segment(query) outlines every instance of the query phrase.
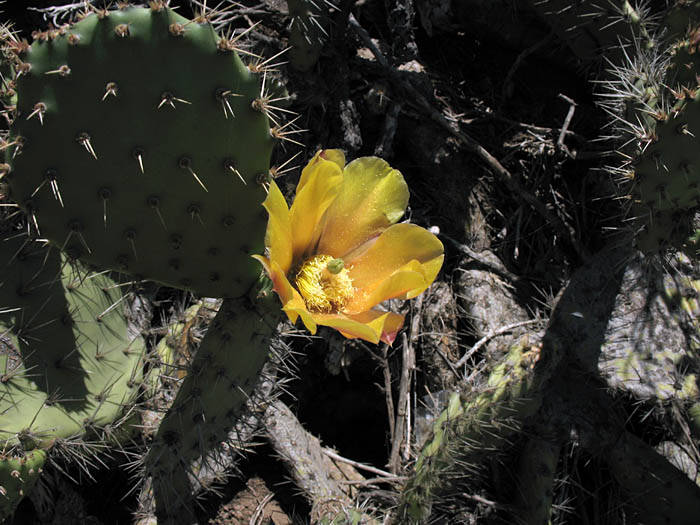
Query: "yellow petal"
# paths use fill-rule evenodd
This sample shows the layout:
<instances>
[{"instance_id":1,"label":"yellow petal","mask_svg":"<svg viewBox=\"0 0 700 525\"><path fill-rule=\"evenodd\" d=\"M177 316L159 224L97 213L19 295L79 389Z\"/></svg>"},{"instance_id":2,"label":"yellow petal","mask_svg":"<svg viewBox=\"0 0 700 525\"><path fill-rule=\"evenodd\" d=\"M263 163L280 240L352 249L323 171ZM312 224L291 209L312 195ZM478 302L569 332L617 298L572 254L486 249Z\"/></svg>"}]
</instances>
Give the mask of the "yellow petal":
<instances>
[{"instance_id":1,"label":"yellow petal","mask_svg":"<svg viewBox=\"0 0 700 525\"><path fill-rule=\"evenodd\" d=\"M308 310L303 299L295 288L290 283L285 274L277 263L259 255L255 255L252 257L262 263L273 284L273 289L278 295L282 304L282 310L285 312L292 323L296 323L297 319L301 316L303 322L306 327L312 334L316 334L317 326Z\"/></svg>"},{"instance_id":2,"label":"yellow petal","mask_svg":"<svg viewBox=\"0 0 700 525\"><path fill-rule=\"evenodd\" d=\"M334 328L347 338L359 338L375 344L381 340L392 345L398 331L401 327L404 319L402 315L376 310L370 310L359 314L331 314L315 313L311 314L317 324Z\"/></svg>"},{"instance_id":3,"label":"yellow petal","mask_svg":"<svg viewBox=\"0 0 700 525\"><path fill-rule=\"evenodd\" d=\"M291 234L292 244L292 257L297 263L313 253L319 233L318 224L331 203L336 197L343 178L342 169L336 162L337 154L330 155L334 160L327 160L321 155L325 152L321 151L314 157L304 169L290 211Z\"/></svg>"},{"instance_id":4,"label":"yellow petal","mask_svg":"<svg viewBox=\"0 0 700 525\"><path fill-rule=\"evenodd\" d=\"M342 257L379 234L385 229L399 220L403 214L408 202L409 192L403 177L399 171L391 168L384 160L376 157L363 157L348 164L343 172L342 186L336 198L330 206L324 219L317 252L337 257Z\"/></svg>"},{"instance_id":5,"label":"yellow petal","mask_svg":"<svg viewBox=\"0 0 700 525\"><path fill-rule=\"evenodd\" d=\"M283 311L285 312L292 323L295 323L299 316L308 331L313 335L317 332L317 325L313 318L313 315L307 310L302 298L296 293L294 298L283 307Z\"/></svg>"},{"instance_id":6,"label":"yellow petal","mask_svg":"<svg viewBox=\"0 0 700 525\"><path fill-rule=\"evenodd\" d=\"M355 320L368 323L372 326L376 326L381 335L381 340L387 344L392 345L399 331L403 325L404 319L403 315L372 309L360 314L351 315L345 314Z\"/></svg>"},{"instance_id":7,"label":"yellow petal","mask_svg":"<svg viewBox=\"0 0 700 525\"><path fill-rule=\"evenodd\" d=\"M346 259L345 263L354 286L361 295L365 289L371 291L399 271L422 274L425 282L414 289L405 292L405 299L417 296L433 282L442 266L444 247L434 234L416 225L403 223L394 225L385 230L367 249L353 258ZM401 278L402 282L408 282L415 277ZM417 261L417 265L411 261Z\"/></svg>"},{"instance_id":8,"label":"yellow petal","mask_svg":"<svg viewBox=\"0 0 700 525\"><path fill-rule=\"evenodd\" d=\"M290 219L290 213L285 199L275 182L271 180L269 191L266 199L263 204L269 216L265 239L265 244L268 249L270 260L278 264L285 273L289 271L292 263L292 233Z\"/></svg>"},{"instance_id":9,"label":"yellow petal","mask_svg":"<svg viewBox=\"0 0 700 525\"><path fill-rule=\"evenodd\" d=\"M371 285L361 289L357 289L344 309L345 312L363 312L386 300L395 298L406 299L410 295L414 297L425 290L432 282L420 262L413 260L387 278L376 282Z\"/></svg>"},{"instance_id":10,"label":"yellow petal","mask_svg":"<svg viewBox=\"0 0 700 525\"><path fill-rule=\"evenodd\" d=\"M346 159L344 154L342 150L338 149L327 149L320 152L320 156L325 159L334 162L343 170L346 164Z\"/></svg>"},{"instance_id":11,"label":"yellow petal","mask_svg":"<svg viewBox=\"0 0 700 525\"><path fill-rule=\"evenodd\" d=\"M298 193L315 172L314 167L319 161L319 159L334 162L342 171L345 166L345 156L342 150L336 149L319 150L309 162L303 171L296 189Z\"/></svg>"}]
</instances>

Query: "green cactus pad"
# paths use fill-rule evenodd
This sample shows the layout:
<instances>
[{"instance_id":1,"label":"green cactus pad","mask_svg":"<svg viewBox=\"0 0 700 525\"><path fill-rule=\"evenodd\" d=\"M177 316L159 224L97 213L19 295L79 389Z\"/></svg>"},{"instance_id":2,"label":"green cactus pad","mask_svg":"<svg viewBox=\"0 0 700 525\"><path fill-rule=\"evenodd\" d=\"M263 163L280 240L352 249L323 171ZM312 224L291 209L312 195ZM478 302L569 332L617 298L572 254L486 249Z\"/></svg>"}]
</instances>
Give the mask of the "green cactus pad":
<instances>
[{"instance_id":1,"label":"green cactus pad","mask_svg":"<svg viewBox=\"0 0 700 525\"><path fill-rule=\"evenodd\" d=\"M289 43L290 47L289 56L292 67L303 72L311 70L318 61L328 36L328 31L330 24L329 11L331 3L329 0L320 0L316 3L312 0L288 0L289 14L291 18Z\"/></svg>"},{"instance_id":2,"label":"green cactus pad","mask_svg":"<svg viewBox=\"0 0 700 525\"><path fill-rule=\"evenodd\" d=\"M655 139L636 160L634 168L634 180L633 197L636 202L651 210L678 210L693 207L700 203L700 125L700 89L694 98L686 97L675 108L671 116L657 124L655 130Z\"/></svg>"},{"instance_id":3,"label":"green cactus pad","mask_svg":"<svg viewBox=\"0 0 700 525\"><path fill-rule=\"evenodd\" d=\"M82 20L66 28L45 33L25 52L18 52L17 112L5 150L12 170L8 177L14 200L21 205L40 234L75 258L80 258L101 267L115 269L209 296L238 297L250 288L259 274L259 266L249 255L262 252L267 219L261 204L265 197L260 175L268 173L272 141L260 82L239 59L230 40L218 36L209 23L192 22L155 3L153 8L128 7L112 11L89 12Z\"/></svg>"},{"instance_id":4,"label":"green cactus pad","mask_svg":"<svg viewBox=\"0 0 700 525\"><path fill-rule=\"evenodd\" d=\"M188 498L193 491L190 486L193 480L220 451L222 442L231 441L230 433L234 424L245 411L247 402L259 380L270 350L271 339L281 315L276 297L271 294L264 298L253 300L247 297L225 300L220 307L188 368L186 376L171 407L163 418L153 443L145 459L146 474L152 476L157 515L169 523L191 510ZM241 443L231 443L235 447Z\"/></svg>"},{"instance_id":5,"label":"green cactus pad","mask_svg":"<svg viewBox=\"0 0 700 525\"><path fill-rule=\"evenodd\" d=\"M36 482L47 459L47 453L41 450L35 450L19 456L0 454L0 522L12 514L21 500L29 492Z\"/></svg>"},{"instance_id":6,"label":"green cactus pad","mask_svg":"<svg viewBox=\"0 0 700 525\"><path fill-rule=\"evenodd\" d=\"M429 520L433 503L437 493L445 490L449 483L447 474L457 462L476 468L485 461L489 454L501 447L517 427L513 424L503 425L504 420L512 419L521 421L539 408L539 390L542 378L535 375L534 368L541 351L536 347L531 347L524 341L512 346L504 360L495 367L489 376L487 387L483 390L464 397L458 393L452 393L447 407L434 422L432 434L420 452L412 472L401 495L398 514L405 523L423 523Z\"/></svg>"},{"instance_id":7,"label":"green cactus pad","mask_svg":"<svg viewBox=\"0 0 700 525\"><path fill-rule=\"evenodd\" d=\"M94 274L82 265L70 263L55 250L29 240L21 233L0 234L0 415L0 446L1 450L48 448L59 440L87 442L93 439L109 440L136 400L142 378L142 360L145 344L138 327L130 318L124 288L106 273Z\"/></svg>"}]
</instances>

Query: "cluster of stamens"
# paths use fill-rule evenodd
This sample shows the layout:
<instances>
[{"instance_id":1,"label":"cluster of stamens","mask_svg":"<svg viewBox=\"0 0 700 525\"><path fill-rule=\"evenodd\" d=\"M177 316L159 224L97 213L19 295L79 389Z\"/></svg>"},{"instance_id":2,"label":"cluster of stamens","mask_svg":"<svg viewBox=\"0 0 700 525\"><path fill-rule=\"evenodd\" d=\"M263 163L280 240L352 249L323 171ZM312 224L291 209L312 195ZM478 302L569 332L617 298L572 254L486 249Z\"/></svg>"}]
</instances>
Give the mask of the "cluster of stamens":
<instances>
[{"instance_id":1,"label":"cluster of stamens","mask_svg":"<svg viewBox=\"0 0 700 525\"><path fill-rule=\"evenodd\" d=\"M316 255L303 263L295 275L294 284L304 300L308 311L326 313L336 313L343 310L354 294L354 289L348 269L344 267L343 260L327 255Z\"/></svg>"}]
</instances>

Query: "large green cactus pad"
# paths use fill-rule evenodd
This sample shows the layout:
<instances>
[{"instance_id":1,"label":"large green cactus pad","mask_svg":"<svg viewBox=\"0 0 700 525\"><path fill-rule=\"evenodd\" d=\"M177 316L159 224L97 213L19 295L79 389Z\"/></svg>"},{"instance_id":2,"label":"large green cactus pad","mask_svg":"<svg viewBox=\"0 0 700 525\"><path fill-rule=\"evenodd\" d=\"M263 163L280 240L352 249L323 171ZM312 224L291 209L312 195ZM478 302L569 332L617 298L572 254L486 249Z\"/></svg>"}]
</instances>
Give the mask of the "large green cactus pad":
<instances>
[{"instance_id":1,"label":"large green cactus pad","mask_svg":"<svg viewBox=\"0 0 700 525\"><path fill-rule=\"evenodd\" d=\"M6 233L0 236L0 377L0 449L18 449L48 448L59 440L89 441L95 438L106 439L113 435L108 429L116 430L120 420L134 403L139 392L145 343L139 331L126 314L123 288L106 274L94 274L82 265L70 264L54 249L43 247L21 235Z\"/></svg>"},{"instance_id":2,"label":"large green cactus pad","mask_svg":"<svg viewBox=\"0 0 700 525\"><path fill-rule=\"evenodd\" d=\"M8 177L13 197L31 218L41 237L47 238L74 258L78 257L104 268L112 268L210 296L238 297L248 290L259 274L259 265L248 255L262 252L266 218L261 204L266 192L256 181L268 171L272 142L259 80L242 64L229 39L219 37L209 24L188 20L155 3L153 8L127 7L119 10L91 12L74 25L45 33L26 51L18 51L17 113L5 151L12 170Z\"/></svg>"}]
</instances>

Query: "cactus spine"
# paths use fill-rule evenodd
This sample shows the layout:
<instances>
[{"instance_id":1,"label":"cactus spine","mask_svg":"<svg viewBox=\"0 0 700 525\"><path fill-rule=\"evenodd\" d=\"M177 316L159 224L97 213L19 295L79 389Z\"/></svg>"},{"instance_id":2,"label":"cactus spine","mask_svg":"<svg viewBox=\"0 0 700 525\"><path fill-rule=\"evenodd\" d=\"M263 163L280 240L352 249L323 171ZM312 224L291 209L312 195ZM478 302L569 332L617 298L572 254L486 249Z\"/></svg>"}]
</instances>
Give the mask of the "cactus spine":
<instances>
[{"instance_id":1,"label":"cactus spine","mask_svg":"<svg viewBox=\"0 0 700 525\"><path fill-rule=\"evenodd\" d=\"M28 453L19 455L4 453L0 454L0 521L12 514L21 500L35 484L41 472L47 456L44 450L35 450Z\"/></svg>"},{"instance_id":2,"label":"cactus spine","mask_svg":"<svg viewBox=\"0 0 700 525\"><path fill-rule=\"evenodd\" d=\"M209 296L236 297L243 295L256 281L260 268L248 255L261 252L266 221L261 205L265 192L257 181L267 174L273 140L269 128L265 95L256 76L241 62L230 39L219 37L206 20L187 20L155 1L149 7L124 7L118 10L89 12L75 24L42 33L31 46L16 46L13 57L18 74L16 115L4 148L11 171L7 175L13 199L21 205L39 234L75 258L81 258L100 267L123 271Z\"/></svg>"},{"instance_id":3,"label":"cactus spine","mask_svg":"<svg viewBox=\"0 0 700 525\"><path fill-rule=\"evenodd\" d=\"M289 53L291 66L302 72L309 71L318 61L326 41L329 37L330 18L329 20L330 11L336 7L330 0L288 0L289 17L291 17L289 42L291 47Z\"/></svg>"},{"instance_id":4,"label":"cactus spine","mask_svg":"<svg viewBox=\"0 0 700 525\"><path fill-rule=\"evenodd\" d=\"M46 407L46 395L39 387L4 398L10 411L39 415L28 423L18 416L8 432L24 429L23 444L48 447L54 434L42 430L66 426L60 435L81 435L86 424L100 426L112 420L102 412L132 406L131 389L138 386L143 347L138 337L123 341L128 319L114 305L118 286L97 279L80 279L87 271L68 275L75 260L208 296L227 298L188 368L179 393L163 420L143 464L146 475L152 476L158 514L167 522L176 522L191 514L188 486L226 437L260 376L278 318L272 299L258 299L254 294L261 268L249 255L263 252L267 216L262 206L275 132L268 121L277 123L265 75L265 64L247 68L238 57L235 38L218 36L210 22L215 12L203 13L191 21L177 14L161 0L153 0L147 8L120 3L112 11L89 7L71 24L37 33L31 45L12 37L5 38L3 50L17 74L10 84L17 94L9 135L2 145L6 160L1 176L9 185L11 198L21 206L33 235L39 235L61 251L63 259L36 270L45 285L63 263L65 287L82 291L83 280L95 287L83 301L100 312L102 324L93 326L88 317L75 326L99 330L112 315L116 326L107 325L123 345L116 349L103 347L102 335L86 338L91 345L44 345L33 355L42 378L55 362L71 361L70 373L81 368L83 352L121 352L124 356L109 377L109 384L70 398L87 399L79 418ZM74 310L91 317L96 313L80 304ZM37 279L26 265L22 279ZM50 427L41 416L53 414ZM63 387L63 378L50 386Z\"/></svg>"},{"instance_id":5,"label":"cactus spine","mask_svg":"<svg viewBox=\"0 0 700 525\"><path fill-rule=\"evenodd\" d=\"M271 337L274 333L280 316L275 297L271 296L253 303L248 297L224 300L189 366L188 374L183 382L173 403L160 424L154 441L144 461L145 473L152 477L158 517L168 523L175 523L191 510L192 481L208 461L215 460L222 442L226 441L235 421L240 417L261 373L267 357Z\"/></svg>"}]
</instances>

